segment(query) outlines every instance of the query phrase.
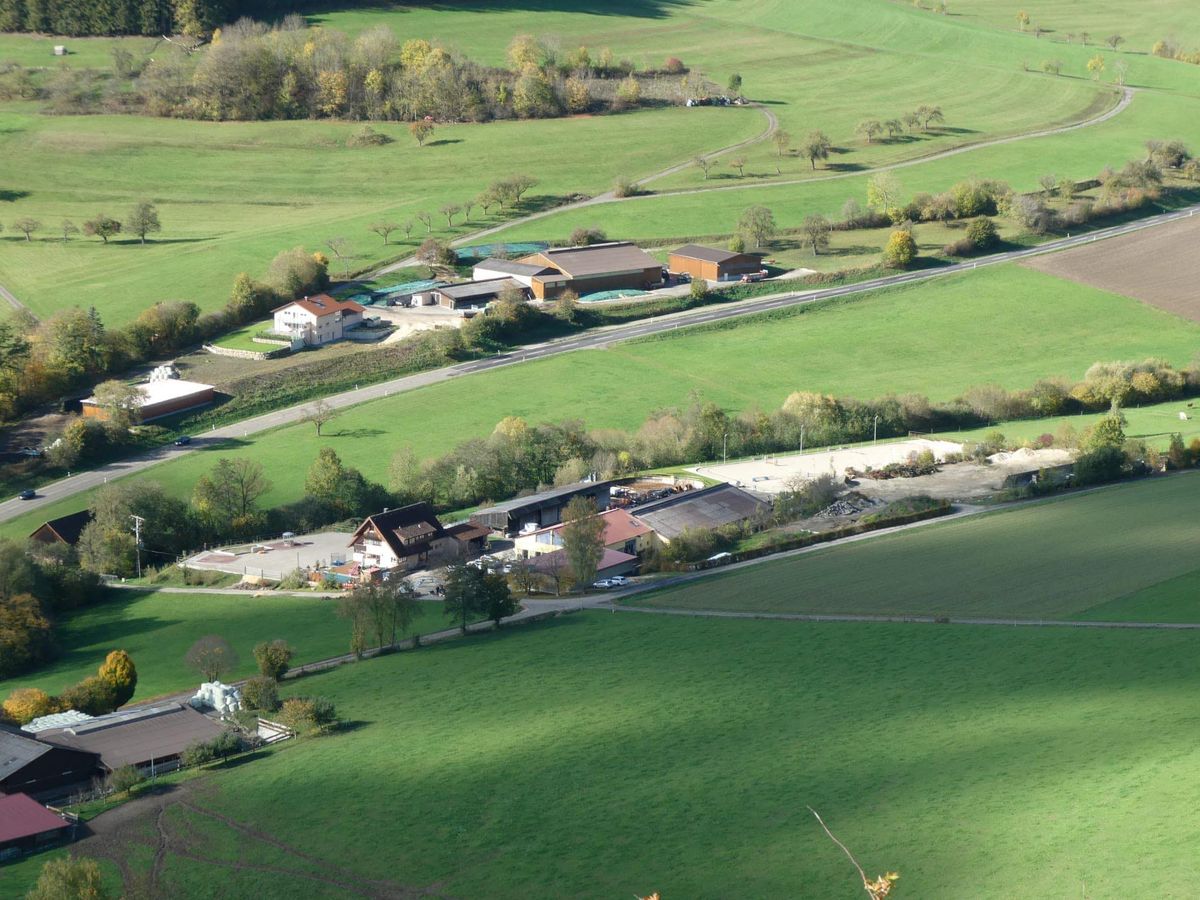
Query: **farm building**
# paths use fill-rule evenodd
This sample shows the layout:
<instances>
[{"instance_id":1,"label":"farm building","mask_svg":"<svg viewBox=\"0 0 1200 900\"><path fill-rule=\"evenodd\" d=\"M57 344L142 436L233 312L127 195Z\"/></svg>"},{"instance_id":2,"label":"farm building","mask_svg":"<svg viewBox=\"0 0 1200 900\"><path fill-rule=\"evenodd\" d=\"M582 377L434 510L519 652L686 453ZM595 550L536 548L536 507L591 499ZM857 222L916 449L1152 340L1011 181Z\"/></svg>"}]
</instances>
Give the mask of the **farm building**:
<instances>
[{"instance_id":1,"label":"farm building","mask_svg":"<svg viewBox=\"0 0 1200 900\"><path fill-rule=\"evenodd\" d=\"M507 289L522 291L522 296L526 296L523 285L509 276L484 280L467 282L435 288L430 293L439 306L458 311L481 310L499 297L501 293Z\"/></svg>"},{"instance_id":2,"label":"farm building","mask_svg":"<svg viewBox=\"0 0 1200 900\"><path fill-rule=\"evenodd\" d=\"M636 556L611 549L605 549L597 567L596 579L602 579L620 575L628 575L636 573L640 562ZM542 575L551 575L564 574L570 572L570 562L565 550L558 550L537 556L530 565L534 571Z\"/></svg>"},{"instance_id":3,"label":"farm building","mask_svg":"<svg viewBox=\"0 0 1200 900\"><path fill-rule=\"evenodd\" d=\"M491 532L489 528L466 521L451 525L446 528L447 533L455 539L466 556L475 557L487 551L487 538Z\"/></svg>"},{"instance_id":4,"label":"farm building","mask_svg":"<svg viewBox=\"0 0 1200 900\"><path fill-rule=\"evenodd\" d=\"M654 543L654 531L624 509L614 508L598 514L605 524L604 543L605 548L631 555L639 556ZM515 540L514 548L520 558L534 557L557 551L563 547L562 533L564 525L559 524L546 528L520 534Z\"/></svg>"},{"instance_id":5,"label":"farm building","mask_svg":"<svg viewBox=\"0 0 1200 900\"><path fill-rule=\"evenodd\" d=\"M0 862L71 839L74 832L74 824L23 793L0 797Z\"/></svg>"},{"instance_id":6,"label":"farm building","mask_svg":"<svg viewBox=\"0 0 1200 900\"><path fill-rule=\"evenodd\" d=\"M480 262L473 267L473 280L478 281L485 281L499 279L512 279L527 288L532 288L533 277L554 274L557 270L542 265L492 258L488 258Z\"/></svg>"},{"instance_id":7,"label":"farm building","mask_svg":"<svg viewBox=\"0 0 1200 900\"><path fill-rule=\"evenodd\" d=\"M0 725L0 795L23 793L38 797L62 796L89 784L97 771L98 754L87 750L58 746L41 741L18 729Z\"/></svg>"},{"instance_id":8,"label":"farm building","mask_svg":"<svg viewBox=\"0 0 1200 900\"><path fill-rule=\"evenodd\" d=\"M625 289L647 290L662 283L662 266L655 258L630 242L610 242L588 246L548 249L520 259L518 263L542 267L548 271L530 277L530 288L536 299L551 299L569 289L581 295L598 291Z\"/></svg>"},{"instance_id":9,"label":"farm building","mask_svg":"<svg viewBox=\"0 0 1200 900\"><path fill-rule=\"evenodd\" d=\"M673 274L686 274L692 277L715 281L738 279L744 275L759 272L762 268L762 256L757 254L741 253L693 244L688 244L672 252L668 259L668 270Z\"/></svg>"},{"instance_id":10,"label":"farm building","mask_svg":"<svg viewBox=\"0 0 1200 900\"><path fill-rule=\"evenodd\" d=\"M526 530L533 530L556 524L561 521L562 511L575 496L584 496L593 500L600 511L608 508L610 481L597 482L579 482L516 498L479 510L470 516L470 521L499 533L514 534Z\"/></svg>"},{"instance_id":11,"label":"farm building","mask_svg":"<svg viewBox=\"0 0 1200 900\"><path fill-rule=\"evenodd\" d=\"M140 393L138 405L141 421L149 421L176 413L194 409L213 403L215 386L173 378L151 379L153 380L137 386ZM81 400L82 415L89 418L108 419L108 412L96 403L94 396Z\"/></svg>"},{"instance_id":12,"label":"farm building","mask_svg":"<svg viewBox=\"0 0 1200 900\"><path fill-rule=\"evenodd\" d=\"M56 545L63 545L72 547L76 545L83 530L92 520L92 512L86 509L47 521L29 535L29 540L41 544L49 546Z\"/></svg>"},{"instance_id":13,"label":"farm building","mask_svg":"<svg viewBox=\"0 0 1200 900\"><path fill-rule=\"evenodd\" d=\"M221 723L179 703L170 702L152 706L120 711L93 718L86 721L40 732L37 740L57 747L79 751L98 758L100 767L109 772L129 764L141 770L162 771L177 768L180 754L191 745L216 739L224 730Z\"/></svg>"},{"instance_id":14,"label":"farm building","mask_svg":"<svg viewBox=\"0 0 1200 900\"><path fill-rule=\"evenodd\" d=\"M660 540L667 543L687 529L710 529L742 522L764 514L771 509L768 502L748 492L729 484L722 484L682 493L631 508L631 512L640 520L653 529Z\"/></svg>"},{"instance_id":15,"label":"farm building","mask_svg":"<svg viewBox=\"0 0 1200 900\"><path fill-rule=\"evenodd\" d=\"M70 726L92 720L93 716L71 709L34 718L29 722L21 726L21 730L30 734L36 734L46 730Z\"/></svg>"},{"instance_id":16,"label":"farm building","mask_svg":"<svg viewBox=\"0 0 1200 900\"><path fill-rule=\"evenodd\" d=\"M327 294L320 294L288 303L273 310L273 332L301 341L310 346L317 346L341 339L346 331L362 323L365 308L354 301L340 301Z\"/></svg>"},{"instance_id":17,"label":"farm building","mask_svg":"<svg viewBox=\"0 0 1200 900\"><path fill-rule=\"evenodd\" d=\"M354 563L364 567L375 567L381 570L403 569L413 570L432 563L443 563L456 557L461 547L459 540L445 530L429 504L422 502L368 516L354 533L348 545L352 549Z\"/></svg>"}]
</instances>

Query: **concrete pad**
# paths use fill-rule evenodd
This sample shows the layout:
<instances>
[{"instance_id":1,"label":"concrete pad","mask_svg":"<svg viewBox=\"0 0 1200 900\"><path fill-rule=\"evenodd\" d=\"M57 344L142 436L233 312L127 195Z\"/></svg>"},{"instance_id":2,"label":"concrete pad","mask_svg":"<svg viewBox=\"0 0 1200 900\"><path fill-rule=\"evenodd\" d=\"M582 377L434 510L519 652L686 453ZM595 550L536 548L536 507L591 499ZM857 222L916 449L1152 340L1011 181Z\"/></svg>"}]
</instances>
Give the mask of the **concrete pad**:
<instances>
[{"instance_id":1,"label":"concrete pad","mask_svg":"<svg viewBox=\"0 0 1200 900\"><path fill-rule=\"evenodd\" d=\"M243 545L198 554L186 562L189 568L280 580L297 568L305 569L348 561L352 555L348 546L351 534L342 532L327 532L301 536L288 540L279 539L256 545Z\"/></svg>"}]
</instances>

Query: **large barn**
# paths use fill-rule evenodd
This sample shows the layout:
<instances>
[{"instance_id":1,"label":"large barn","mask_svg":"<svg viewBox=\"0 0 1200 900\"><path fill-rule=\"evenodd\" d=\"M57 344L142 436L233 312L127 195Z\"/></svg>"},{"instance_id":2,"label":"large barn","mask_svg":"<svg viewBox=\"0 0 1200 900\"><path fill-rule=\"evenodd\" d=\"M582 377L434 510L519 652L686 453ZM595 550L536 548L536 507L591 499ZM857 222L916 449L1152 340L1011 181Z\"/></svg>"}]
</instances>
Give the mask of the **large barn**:
<instances>
[{"instance_id":1,"label":"large barn","mask_svg":"<svg viewBox=\"0 0 1200 900\"><path fill-rule=\"evenodd\" d=\"M541 274L529 274L529 287L536 299L552 299L569 289L580 295L601 291L626 289L647 290L662 284L662 266L658 260L630 242L610 242L588 246L548 249L517 260L523 265L545 269Z\"/></svg>"},{"instance_id":2,"label":"large barn","mask_svg":"<svg viewBox=\"0 0 1200 900\"><path fill-rule=\"evenodd\" d=\"M703 279L711 281L723 281L737 279L744 275L755 273L762 270L762 256L757 254L744 253L692 244L688 244L674 251L669 255L668 268L672 274L686 274L695 279Z\"/></svg>"},{"instance_id":3,"label":"large barn","mask_svg":"<svg viewBox=\"0 0 1200 900\"><path fill-rule=\"evenodd\" d=\"M609 507L611 481L598 482L580 482L516 498L477 511L470 516L471 523L485 526L496 532L512 534L554 525L561 521L563 509L575 496L584 496L593 500L599 512Z\"/></svg>"},{"instance_id":4,"label":"large barn","mask_svg":"<svg viewBox=\"0 0 1200 900\"><path fill-rule=\"evenodd\" d=\"M66 795L80 788L88 786L97 773L99 761L98 754L87 749L58 746L37 739L15 728L0 725L0 795L24 793L36 797L52 798Z\"/></svg>"}]
</instances>

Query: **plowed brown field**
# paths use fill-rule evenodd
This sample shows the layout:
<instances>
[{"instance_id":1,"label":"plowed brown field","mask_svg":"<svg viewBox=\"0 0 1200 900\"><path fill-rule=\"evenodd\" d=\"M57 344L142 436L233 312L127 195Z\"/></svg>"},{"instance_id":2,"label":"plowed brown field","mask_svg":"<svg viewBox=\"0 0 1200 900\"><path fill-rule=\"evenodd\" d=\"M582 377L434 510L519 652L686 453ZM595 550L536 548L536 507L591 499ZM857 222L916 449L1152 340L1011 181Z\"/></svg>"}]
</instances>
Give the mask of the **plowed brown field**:
<instances>
[{"instance_id":1,"label":"plowed brown field","mask_svg":"<svg viewBox=\"0 0 1200 900\"><path fill-rule=\"evenodd\" d=\"M1130 297L1195 321L1200 321L1200 215L1077 248L1034 258L1021 264L1037 270Z\"/></svg>"}]
</instances>

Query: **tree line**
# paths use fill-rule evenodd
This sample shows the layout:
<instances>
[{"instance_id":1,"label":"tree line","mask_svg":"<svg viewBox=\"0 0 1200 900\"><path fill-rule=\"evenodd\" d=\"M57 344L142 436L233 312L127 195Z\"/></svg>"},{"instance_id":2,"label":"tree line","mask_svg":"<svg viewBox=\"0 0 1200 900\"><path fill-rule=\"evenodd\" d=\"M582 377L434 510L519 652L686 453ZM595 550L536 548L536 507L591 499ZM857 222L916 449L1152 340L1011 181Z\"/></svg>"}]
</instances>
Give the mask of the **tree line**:
<instances>
[{"instance_id":1,"label":"tree line","mask_svg":"<svg viewBox=\"0 0 1200 900\"><path fill-rule=\"evenodd\" d=\"M213 30L209 46L159 48L150 59L138 60L125 48L114 49L111 71L67 67L45 78L39 71L10 65L0 72L0 97L45 100L50 111L61 114L106 111L214 120L257 120L323 118L412 122L414 137L423 145L428 135L424 122L481 122L495 119L540 118L626 109L643 103L642 90L633 62L615 62L607 48L593 58L586 46L564 53L529 35L516 35L508 49L508 67L485 66L451 50L416 37L401 43L387 26L371 28L354 37L332 28L309 29L302 16L290 15L272 25L246 18Z\"/></svg>"},{"instance_id":2,"label":"tree line","mask_svg":"<svg viewBox=\"0 0 1200 900\"><path fill-rule=\"evenodd\" d=\"M45 33L71 36L130 35L156 36L178 34L193 36L206 35L223 22L242 16L273 16L282 13L291 4L276 0L0 0L0 31Z\"/></svg>"}]
</instances>

